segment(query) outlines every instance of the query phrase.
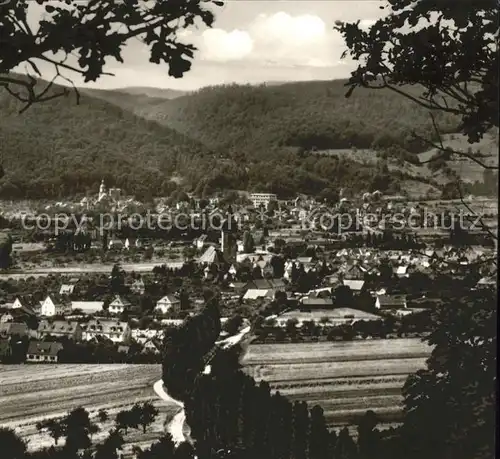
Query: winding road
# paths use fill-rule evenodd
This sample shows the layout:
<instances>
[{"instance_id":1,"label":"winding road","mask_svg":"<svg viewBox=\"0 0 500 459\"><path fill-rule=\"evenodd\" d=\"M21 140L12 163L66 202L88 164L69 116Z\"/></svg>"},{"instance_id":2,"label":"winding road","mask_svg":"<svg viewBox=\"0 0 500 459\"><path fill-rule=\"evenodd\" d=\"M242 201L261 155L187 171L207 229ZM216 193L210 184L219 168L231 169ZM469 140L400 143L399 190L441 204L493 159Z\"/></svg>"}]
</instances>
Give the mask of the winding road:
<instances>
[{"instance_id":1,"label":"winding road","mask_svg":"<svg viewBox=\"0 0 500 459\"><path fill-rule=\"evenodd\" d=\"M178 406L180 410L167 425L166 431L171 434L173 440L176 445L188 441L186 442L192 443L190 436L190 429L186 422L186 418L184 408L184 403L173 398L164 390L162 378L154 383L153 388L158 397L164 401ZM245 353L251 340L251 335L247 336L251 330L251 326L246 326L237 334L216 342L213 348L227 349L237 344L242 343L243 351L241 358ZM206 374L210 373L210 366L207 362L204 372ZM243 340L246 336L247 340Z\"/></svg>"}]
</instances>

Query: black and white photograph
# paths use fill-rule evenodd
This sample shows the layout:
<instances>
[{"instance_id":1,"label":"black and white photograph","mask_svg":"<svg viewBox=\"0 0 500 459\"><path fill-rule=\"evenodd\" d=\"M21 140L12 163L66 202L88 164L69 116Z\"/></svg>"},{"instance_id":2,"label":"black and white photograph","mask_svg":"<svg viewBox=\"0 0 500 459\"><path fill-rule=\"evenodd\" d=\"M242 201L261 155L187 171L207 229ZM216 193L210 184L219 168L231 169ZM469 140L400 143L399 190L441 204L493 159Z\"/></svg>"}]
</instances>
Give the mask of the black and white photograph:
<instances>
[{"instance_id":1,"label":"black and white photograph","mask_svg":"<svg viewBox=\"0 0 500 459\"><path fill-rule=\"evenodd\" d=\"M499 2L495 0L0 0L0 459L494 459L496 451L499 113Z\"/></svg>"}]
</instances>

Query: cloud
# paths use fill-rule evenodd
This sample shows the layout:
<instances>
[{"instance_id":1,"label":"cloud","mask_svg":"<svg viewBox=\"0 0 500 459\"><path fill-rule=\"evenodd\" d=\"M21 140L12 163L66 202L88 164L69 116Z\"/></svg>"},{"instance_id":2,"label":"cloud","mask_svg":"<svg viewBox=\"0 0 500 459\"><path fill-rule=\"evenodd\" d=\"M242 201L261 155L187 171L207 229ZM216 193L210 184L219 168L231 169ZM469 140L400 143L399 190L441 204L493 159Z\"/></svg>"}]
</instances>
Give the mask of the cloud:
<instances>
[{"instance_id":1,"label":"cloud","mask_svg":"<svg viewBox=\"0 0 500 459\"><path fill-rule=\"evenodd\" d=\"M279 12L273 15L260 14L257 18L250 26L250 31L255 38L263 43L270 43L288 47L300 45L310 45L322 40L325 36L326 26L323 20L317 16L311 15L306 15L292 16L284 12Z\"/></svg>"},{"instance_id":2,"label":"cloud","mask_svg":"<svg viewBox=\"0 0 500 459\"><path fill-rule=\"evenodd\" d=\"M260 14L241 30L226 31L220 28L205 30L195 43L200 50L200 58L206 61L219 62L242 61L264 66L275 65L287 66L306 65L313 67L325 67L336 65L341 52L340 47L341 41L334 31L327 27L324 21L318 16L307 14L293 16L285 12L278 12L274 14Z\"/></svg>"},{"instance_id":3,"label":"cloud","mask_svg":"<svg viewBox=\"0 0 500 459\"><path fill-rule=\"evenodd\" d=\"M360 21L359 26L361 29L366 30L370 29L377 21L374 19L364 19Z\"/></svg>"},{"instance_id":4,"label":"cloud","mask_svg":"<svg viewBox=\"0 0 500 459\"><path fill-rule=\"evenodd\" d=\"M253 41L248 32L238 30L234 30L230 32L220 29L215 28L206 30L202 33L200 46L201 58L210 61L224 62L234 60L239 60L247 56L252 52L253 46Z\"/></svg>"}]
</instances>

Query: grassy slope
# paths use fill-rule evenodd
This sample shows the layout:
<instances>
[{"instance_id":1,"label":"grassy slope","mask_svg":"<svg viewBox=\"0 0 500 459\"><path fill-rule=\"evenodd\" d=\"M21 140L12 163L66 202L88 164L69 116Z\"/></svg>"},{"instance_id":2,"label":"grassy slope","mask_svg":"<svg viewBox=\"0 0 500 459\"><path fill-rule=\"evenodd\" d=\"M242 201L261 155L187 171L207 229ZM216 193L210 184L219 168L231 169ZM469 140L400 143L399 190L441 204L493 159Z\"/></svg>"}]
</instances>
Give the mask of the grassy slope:
<instances>
[{"instance_id":1,"label":"grassy slope","mask_svg":"<svg viewBox=\"0 0 500 459\"><path fill-rule=\"evenodd\" d=\"M443 146L459 152L463 152L467 153L470 148L474 152L478 152L485 157L480 160L488 165L498 165L499 160L498 155L498 135L493 133L489 133L478 143L470 145L465 137L459 134L447 135L443 135ZM450 162L450 167L465 181L474 182L483 180L484 168L480 165L467 158L457 158ZM421 161L427 161L439 152L437 149L431 149L419 155Z\"/></svg>"},{"instance_id":2,"label":"grassy slope","mask_svg":"<svg viewBox=\"0 0 500 459\"><path fill-rule=\"evenodd\" d=\"M141 431L130 431L126 438L125 451L129 451L132 445L146 445L161 437L164 431L164 423L178 411L177 407L158 400L151 385L162 375L160 365L110 365L16 365L2 366L0 374L0 425L13 428L25 439L29 441L30 450L48 446L54 443L46 433L40 434L36 429L36 422L44 418L64 415L68 411L82 405L94 416L100 408L106 409L112 419L102 426L102 431L93 438L98 442L112 426L114 417L118 411L130 408L134 403L152 400L160 412L156 421L144 435Z\"/></svg>"},{"instance_id":3,"label":"grassy slope","mask_svg":"<svg viewBox=\"0 0 500 459\"><path fill-rule=\"evenodd\" d=\"M399 421L401 414L401 390L407 375L423 367L430 350L428 346L416 339L399 339L329 343L317 343L274 345L251 345L243 361L246 371L257 380L265 379L273 387L294 400L304 400L323 407L329 425L340 425L353 422L356 416L372 408L387 423Z\"/></svg>"}]
</instances>

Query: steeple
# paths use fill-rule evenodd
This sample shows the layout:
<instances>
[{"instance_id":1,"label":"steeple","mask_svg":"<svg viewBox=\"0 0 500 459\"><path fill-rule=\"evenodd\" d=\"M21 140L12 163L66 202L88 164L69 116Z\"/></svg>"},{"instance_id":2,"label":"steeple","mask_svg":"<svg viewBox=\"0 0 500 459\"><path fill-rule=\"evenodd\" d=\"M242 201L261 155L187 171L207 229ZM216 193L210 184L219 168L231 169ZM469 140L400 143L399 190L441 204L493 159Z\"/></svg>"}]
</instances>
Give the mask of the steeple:
<instances>
[{"instance_id":1,"label":"steeple","mask_svg":"<svg viewBox=\"0 0 500 459\"><path fill-rule=\"evenodd\" d=\"M99 188L99 193L98 200L100 201L107 195L106 188L104 181L104 179L103 179Z\"/></svg>"}]
</instances>

